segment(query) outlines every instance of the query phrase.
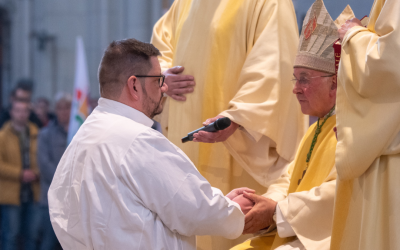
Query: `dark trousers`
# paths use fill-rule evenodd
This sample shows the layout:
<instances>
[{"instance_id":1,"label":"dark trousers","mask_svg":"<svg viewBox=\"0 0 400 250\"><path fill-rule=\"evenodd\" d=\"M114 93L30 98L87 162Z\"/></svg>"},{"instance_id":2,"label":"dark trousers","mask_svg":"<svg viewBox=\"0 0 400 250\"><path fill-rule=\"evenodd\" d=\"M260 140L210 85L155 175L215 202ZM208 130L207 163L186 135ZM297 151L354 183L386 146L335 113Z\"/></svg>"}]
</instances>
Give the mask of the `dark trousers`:
<instances>
[{"instance_id":1,"label":"dark trousers","mask_svg":"<svg viewBox=\"0 0 400 250\"><path fill-rule=\"evenodd\" d=\"M18 250L21 245L23 245L22 249L27 250L36 250L36 244L37 246L39 228L40 224L39 220L40 220L38 208L38 205L33 202L27 202L20 205L21 206L9 205L1 205L2 227L2 244L3 246L2 250ZM20 238L22 242L19 241Z\"/></svg>"},{"instance_id":2,"label":"dark trousers","mask_svg":"<svg viewBox=\"0 0 400 250\"><path fill-rule=\"evenodd\" d=\"M58 245L58 241L51 224L49 212L49 207L47 206L42 206L40 207L41 219L42 237L41 239L40 250L55 250Z\"/></svg>"}]
</instances>

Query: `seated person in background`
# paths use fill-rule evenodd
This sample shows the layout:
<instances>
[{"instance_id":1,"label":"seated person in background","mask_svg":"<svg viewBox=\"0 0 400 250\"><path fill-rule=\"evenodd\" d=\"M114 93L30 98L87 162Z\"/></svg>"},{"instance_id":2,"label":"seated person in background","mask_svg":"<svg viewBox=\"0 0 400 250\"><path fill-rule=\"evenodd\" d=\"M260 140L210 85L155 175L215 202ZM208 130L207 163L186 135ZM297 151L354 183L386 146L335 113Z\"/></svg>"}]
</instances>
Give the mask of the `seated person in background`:
<instances>
[{"instance_id":1,"label":"seated person in background","mask_svg":"<svg viewBox=\"0 0 400 250\"><path fill-rule=\"evenodd\" d=\"M37 157L40 170L40 185L41 189L40 202L40 206L42 222L41 224L42 230L42 240L40 250L50 250L54 249L58 242L50 221L47 195L49 187L51 183L58 164L67 146L67 137L72 100L72 96L68 94L64 94L60 93L57 97L55 107L56 119L52 120L49 125L40 131L38 139L38 153Z\"/></svg>"},{"instance_id":2,"label":"seated person in background","mask_svg":"<svg viewBox=\"0 0 400 250\"><path fill-rule=\"evenodd\" d=\"M153 116L162 112L161 98L167 89L157 57L161 54L153 45L140 42L134 39L112 42L106 50L99 68L99 77L101 98L98 105L80 128L68 147L58 166L48 193L51 222L63 249L162 249L185 250L196 249L195 235L217 235L232 239L241 236L244 226L244 215L239 204L231 200L242 194L245 189L251 193L255 191L245 188L235 189L225 197L219 189L211 187L209 183L198 171L186 155L159 132L151 129ZM238 198L238 202L247 200Z\"/></svg>"},{"instance_id":3,"label":"seated person in background","mask_svg":"<svg viewBox=\"0 0 400 250\"><path fill-rule=\"evenodd\" d=\"M256 203L246 216L246 223L244 233L259 233L256 237L232 248L233 250L254 249L277 249L316 250L329 249L332 226L335 190L336 184L335 151L337 142L334 130L336 123L335 106L337 81L336 83L334 50L332 46L338 36L338 30L321 0L317 0L309 10L304 21L298 53L295 60L294 69L294 84L293 92L297 97L303 113L314 116L319 117L318 121L309 128L300 145L294 161L290 164L287 172L285 173L270 186L266 194L262 196L244 193L244 197L250 198ZM276 222L277 232L273 230Z\"/></svg>"}]
</instances>

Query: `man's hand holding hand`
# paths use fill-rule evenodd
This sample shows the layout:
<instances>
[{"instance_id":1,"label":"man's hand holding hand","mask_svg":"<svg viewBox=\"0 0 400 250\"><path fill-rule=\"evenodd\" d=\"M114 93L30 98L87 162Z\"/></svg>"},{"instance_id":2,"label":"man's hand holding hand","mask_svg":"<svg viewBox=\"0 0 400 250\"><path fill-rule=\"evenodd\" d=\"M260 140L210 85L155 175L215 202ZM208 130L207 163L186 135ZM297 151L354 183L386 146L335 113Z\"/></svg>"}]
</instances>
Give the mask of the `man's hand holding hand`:
<instances>
[{"instance_id":1,"label":"man's hand holding hand","mask_svg":"<svg viewBox=\"0 0 400 250\"><path fill-rule=\"evenodd\" d=\"M244 215L246 215L253 207L254 206L254 202L253 201L249 199L244 197L242 193L241 195L240 195L236 197L231 201L233 201L239 204Z\"/></svg>"},{"instance_id":2,"label":"man's hand holding hand","mask_svg":"<svg viewBox=\"0 0 400 250\"><path fill-rule=\"evenodd\" d=\"M167 70L164 72L165 78L165 82L168 87L166 94L175 100L180 101L186 101L185 93L186 94L191 93L195 90L194 89L195 84L194 77L190 75L179 75L184 71L184 67L180 66L176 66Z\"/></svg>"},{"instance_id":3,"label":"man's hand holding hand","mask_svg":"<svg viewBox=\"0 0 400 250\"><path fill-rule=\"evenodd\" d=\"M224 130L220 130L216 132L209 132L201 131L193 135L194 139L192 140L195 142L200 142L209 143L222 142L228 139L236 130L239 126L238 124L232 121L230 126ZM215 121L220 118L222 118L225 116L218 115L218 116L206 120L203 124L205 126Z\"/></svg>"},{"instance_id":4,"label":"man's hand holding hand","mask_svg":"<svg viewBox=\"0 0 400 250\"><path fill-rule=\"evenodd\" d=\"M339 30L339 37L342 42L344 38L344 37L348 31L349 30L353 27L356 26L362 26L362 24L360 20L356 18L352 18L354 19L347 20L345 24L343 24Z\"/></svg>"},{"instance_id":5,"label":"man's hand holding hand","mask_svg":"<svg viewBox=\"0 0 400 250\"><path fill-rule=\"evenodd\" d=\"M243 188L238 188L233 190L225 196L228 198L232 200L238 196L241 195L245 192L253 194L255 193L255 190L245 187L241 187Z\"/></svg>"},{"instance_id":6,"label":"man's hand holding hand","mask_svg":"<svg viewBox=\"0 0 400 250\"><path fill-rule=\"evenodd\" d=\"M247 214L245 218L245 225L243 233L244 234L256 233L256 232L269 226L273 223L273 217L276 208L277 202L267 198L251 193L243 192L243 196L251 200L255 203L254 207Z\"/></svg>"},{"instance_id":7,"label":"man's hand holding hand","mask_svg":"<svg viewBox=\"0 0 400 250\"><path fill-rule=\"evenodd\" d=\"M226 197L239 204L243 213L246 215L254 205L253 201L250 200L244 197L243 194L245 192L252 194L256 193L255 192L255 190L245 187L241 187L243 188L239 188L232 190L228 195L227 193Z\"/></svg>"}]
</instances>

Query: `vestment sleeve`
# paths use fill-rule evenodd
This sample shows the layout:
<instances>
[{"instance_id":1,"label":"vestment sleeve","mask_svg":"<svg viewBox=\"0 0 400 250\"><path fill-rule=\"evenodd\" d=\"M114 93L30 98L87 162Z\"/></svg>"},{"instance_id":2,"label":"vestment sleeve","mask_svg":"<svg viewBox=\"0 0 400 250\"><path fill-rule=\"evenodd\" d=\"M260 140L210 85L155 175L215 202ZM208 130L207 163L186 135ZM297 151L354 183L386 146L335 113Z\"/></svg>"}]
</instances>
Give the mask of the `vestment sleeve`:
<instances>
[{"instance_id":1,"label":"vestment sleeve","mask_svg":"<svg viewBox=\"0 0 400 250\"><path fill-rule=\"evenodd\" d=\"M308 191L290 193L287 198L278 202L278 205L284 217L293 229L299 239L306 248L307 249L324 249L324 246L329 245L330 237L332 228L334 201L336 185L336 170L334 167L329 175L321 185L313 188Z\"/></svg>"},{"instance_id":2,"label":"vestment sleeve","mask_svg":"<svg viewBox=\"0 0 400 250\"><path fill-rule=\"evenodd\" d=\"M263 195L265 197L273 200L277 202L278 202L286 198L289 190L291 174L293 170L294 166L294 160L287 168L283 173L280 178L276 179L268 188L267 192Z\"/></svg>"},{"instance_id":3,"label":"vestment sleeve","mask_svg":"<svg viewBox=\"0 0 400 250\"><path fill-rule=\"evenodd\" d=\"M365 172L378 155L400 153L399 149L394 151L389 149L400 130L400 118L399 114L400 106L400 72L399 68L400 36L400 2L396 0L387 0L383 1L376 1L370 17L370 22L367 28L357 26L349 30L345 36L342 45L342 52L338 75L337 106L337 119L338 141L336 153L336 163L338 174L340 180L348 180L356 178Z\"/></svg>"},{"instance_id":4,"label":"vestment sleeve","mask_svg":"<svg viewBox=\"0 0 400 250\"><path fill-rule=\"evenodd\" d=\"M238 81L240 88L229 103L228 109L220 113L243 127L243 129L237 131L223 143L235 159L249 174L263 186L268 187L271 181L279 177L283 170L294 158L298 146L306 130L306 117L301 113L298 102L292 92L291 78L293 70L293 66L298 44L298 30L293 6L291 1L284 0L274 1L259 1L252 19L248 24L249 33L247 37L247 57L242 67Z\"/></svg>"},{"instance_id":5,"label":"vestment sleeve","mask_svg":"<svg viewBox=\"0 0 400 250\"><path fill-rule=\"evenodd\" d=\"M291 81L294 59L297 51L298 41L298 29L292 2L287 0L277 1L259 1L253 19L248 25L250 30L247 39L247 55L238 80L240 88L232 100L230 100L228 109L220 114L229 118L244 127L252 136L255 143L262 139L262 136L269 137L276 145L277 154L289 162L293 160L298 145L305 132L304 116L300 111L298 102L292 92L293 85ZM226 142L231 146L230 151L235 150L235 144L242 144L243 139L234 137Z\"/></svg>"},{"instance_id":6,"label":"vestment sleeve","mask_svg":"<svg viewBox=\"0 0 400 250\"><path fill-rule=\"evenodd\" d=\"M202 177L192 163L182 151L156 131L148 131L140 135L140 139L136 139L126 156L125 165L130 177L128 181L132 187L132 191L140 198L144 206L158 215L166 226L172 231L186 236L199 235L218 235L231 239L239 237L243 231L244 225L244 216L238 204L225 197L219 189L212 188L206 179ZM135 162L140 168L130 169L129 162Z\"/></svg>"},{"instance_id":7,"label":"vestment sleeve","mask_svg":"<svg viewBox=\"0 0 400 250\"><path fill-rule=\"evenodd\" d=\"M175 28L176 7L178 0L173 3L171 7L164 15L164 16L159 19L155 25L153 29L153 35L152 33L151 43L158 49L159 49L162 55L159 60L161 66L162 72L172 67L172 64L174 52L174 46L173 46L175 39L174 26Z\"/></svg>"}]
</instances>

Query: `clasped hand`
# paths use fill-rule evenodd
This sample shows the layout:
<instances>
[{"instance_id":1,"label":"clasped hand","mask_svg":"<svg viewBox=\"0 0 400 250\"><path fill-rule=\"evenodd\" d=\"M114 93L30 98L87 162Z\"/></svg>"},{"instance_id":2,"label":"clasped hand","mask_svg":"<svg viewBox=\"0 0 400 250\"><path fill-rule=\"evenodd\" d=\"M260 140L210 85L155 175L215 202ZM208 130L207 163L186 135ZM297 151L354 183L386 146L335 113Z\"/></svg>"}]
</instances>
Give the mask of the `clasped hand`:
<instances>
[{"instance_id":1,"label":"clasped hand","mask_svg":"<svg viewBox=\"0 0 400 250\"><path fill-rule=\"evenodd\" d=\"M245 225L243 233L244 234L256 233L262 229L269 227L273 222L273 217L276 208L277 202L267 198L255 194L250 192L244 191L243 193L243 197L248 199L252 201L254 205L250 211L246 214L245 219Z\"/></svg>"},{"instance_id":2,"label":"clasped hand","mask_svg":"<svg viewBox=\"0 0 400 250\"><path fill-rule=\"evenodd\" d=\"M254 194L255 192L254 190L244 187L245 188L240 188L232 190L229 194L226 195L226 197L239 204L241 208L242 211L245 215L250 211L254 204L252 200L245 198L243 195L244 192L247 192L251 194Z\"/></svg>"},{"instance_id":3,"label":"clasped hand","mask_svg":"<svg viewBox=\"0 0 400 250\"><path fill-rule=\"evenodd\" d=\"M262 229L269 227L273 222L273 217L276 208L277 202L262 196L256 195L254 190L247 188L239 188L231 191L226 197L239 204L243 213L245 214L245 225L243 233L244 234L256 233Z\"/></svg>"}]
</instances>

